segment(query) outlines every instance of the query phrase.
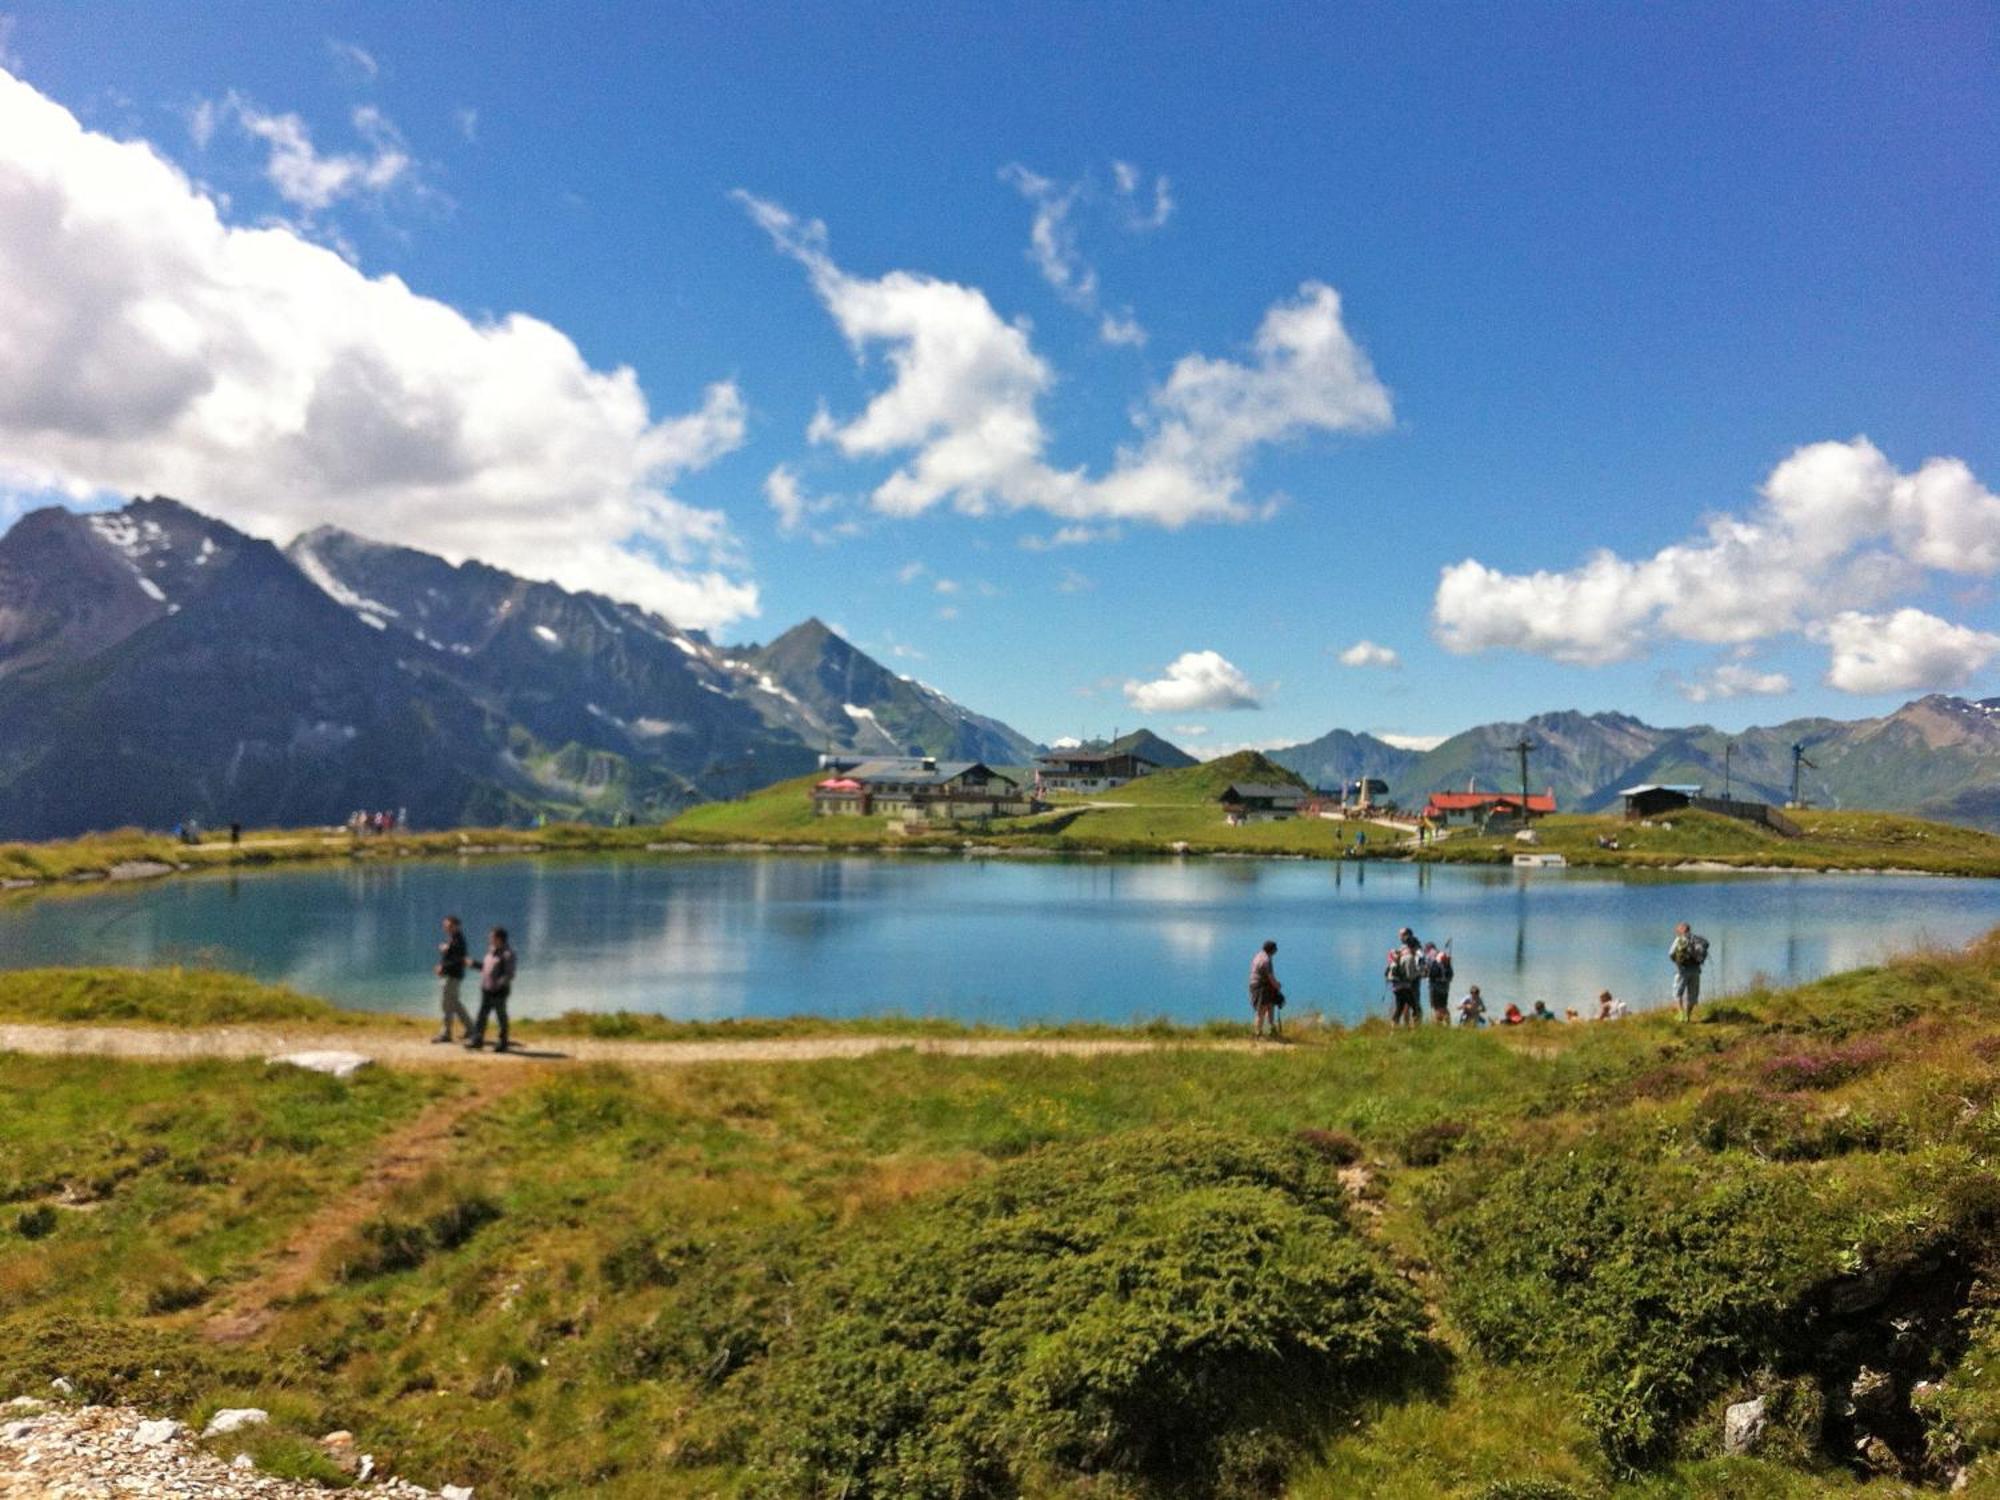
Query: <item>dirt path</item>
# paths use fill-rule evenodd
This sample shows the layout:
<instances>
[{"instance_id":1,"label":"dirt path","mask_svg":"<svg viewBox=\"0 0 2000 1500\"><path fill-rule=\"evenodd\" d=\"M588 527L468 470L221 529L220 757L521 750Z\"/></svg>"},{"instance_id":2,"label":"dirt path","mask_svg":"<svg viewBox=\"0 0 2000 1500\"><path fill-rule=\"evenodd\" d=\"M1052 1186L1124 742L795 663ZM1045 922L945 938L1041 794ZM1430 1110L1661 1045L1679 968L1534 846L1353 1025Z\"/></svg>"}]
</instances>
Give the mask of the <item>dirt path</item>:
<instances>
[{"instance_id":1,"label":"dirt path","mask_svg":"<svg viewBox=\"0 0 2000 1500\"><path fill-rule=\"evenodd\" d=\"M217 1342L246 1342L264 1331L284 1301L302 1291L315 1271L320 1253L378 1212L398 1189L415 1181L449 1158L466 1122L533 1078L531 1071L493 1071L474 1079L466 1091L436 1104L376 1143L363 1179L351 1189L331 1198L299 1224L251 1280L232 1290L201 1319L203 1335Z\"/></svg>"},{"instance_id":2,"label":"dirt path","mask_svg":"<svg viewBox=\"0 0 2000 1500\"><path fill-rule=\"evenodd\" d=\"M1247 1040L1041 1039L1024 1037L916 1038L889 1036L834 1036L731 1041L638 1041L539 1036L526 1050L504 1055L433 1044L418 1035L372 1033L364 1029L314 1031L296 1027L235 1025L196 1030L127 1026L0 1024L0 1050L43 1055L93 1055L139 1060L172 1061L200 1058L258 1059L281 1053L321 1050L356 1052L385 1065L488 1073L497 1069L529 1073L559 1062L605 1062L639 1066L687 1066L721 1062L752 1063L858 1058L895 1050L968 1058L1016 1055L1106 1056L1179 1048L1227 1051L1251 1050L1256 1045Z\"/></svg>"}]
</instances>

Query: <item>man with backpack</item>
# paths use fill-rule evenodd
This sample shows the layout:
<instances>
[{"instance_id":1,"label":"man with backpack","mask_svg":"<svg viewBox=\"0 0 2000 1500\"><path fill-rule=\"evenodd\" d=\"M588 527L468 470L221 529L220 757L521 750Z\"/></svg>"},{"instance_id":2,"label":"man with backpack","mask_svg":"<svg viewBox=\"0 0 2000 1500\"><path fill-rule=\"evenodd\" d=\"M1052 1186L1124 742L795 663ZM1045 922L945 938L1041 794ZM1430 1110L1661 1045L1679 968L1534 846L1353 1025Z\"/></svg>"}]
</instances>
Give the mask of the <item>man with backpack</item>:
<instances>
[{"instance_id":1,"label":"man with backpack","mask_svg":"<svg viewBox=\"0 0 2000 1500\"><path fill-rule=\"evenodd\" d=\"M1405 926L1399 933L1400 947L1391 952L1384 974L1392 993L1392 1024L1398 1026L1416 1026L1420 1024L1419 990L1425 975L1426 962L1413 931Z\"/></svg>"},{"instance_id":2,"label":"man with backpack","mask_svg":"<svg viewBox=\"0 0 2000 1500\"><path fill-rule=\"evenodd\" d=\"M473 1022L461 1000L461 987L469 962L468 946L459 916L449 915L442 920L445 939L439 946L439 958L434 970L440 981L440 1007L442 1015L442 1030L432 1041L443 1044L453 1041L452 1024L456 1017L463 1033L469 1038L473 1028Z\"/></svg>"},{"instance_id":3,"label":"man with backpack","mask_svg":"<svg viewBox=\"0 0 2000 1500\"><path fill-rule=\"evenodd\" d=\"M1425 944L1424 950L1428 996L1434 1024L1446 1026L1450 1025L1450 994L1454 976L1454 968L1449 946L1441 950L1433 944Z\"/></svg>"},{"instance_id":4,"label":"man with backpack","mask_svg":"<svg viewBox=\"0 0 2000 1500\"><path fill-rule=\"evenodd\" d=\"M1677 925L1675 938L1670 948L1669 957L1676 970L1674 994L1680 1022L1690 1021L1700 1000L1701 972L1709 953L1709 941L1704 937L1692 932L1689 924L1684 921Z\"/></svg>"}]
</instances>

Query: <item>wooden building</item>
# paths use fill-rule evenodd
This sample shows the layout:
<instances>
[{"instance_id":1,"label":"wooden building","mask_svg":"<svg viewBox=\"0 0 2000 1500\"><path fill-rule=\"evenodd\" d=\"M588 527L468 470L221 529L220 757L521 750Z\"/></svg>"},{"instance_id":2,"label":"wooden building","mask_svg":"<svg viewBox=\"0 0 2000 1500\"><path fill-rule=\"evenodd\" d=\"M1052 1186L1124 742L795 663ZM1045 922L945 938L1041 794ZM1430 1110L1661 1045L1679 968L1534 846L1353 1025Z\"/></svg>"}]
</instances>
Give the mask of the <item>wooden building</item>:
<instances>
[{"instance_id":1,"label":"wooden building","mask_svg":"<svg viewBox=\"0 0 2000 1500\"><path fill-rule=\"evenodd\" d=\"M1163 768L1158 764L1130 751L1110 749L1078 749L1056 751L1038 758L1036 768L1038 788L1043 791L1062 791L1087 794L1110 790Z\"/></svg>"},{"instance_id":2,"label":"wooden building","mask_svg":"<svg viewBox=\"0 0 2000 1500\"><path fill-rule=\"evenodd\" d=\"M1423 810L1423 818L1435 825L1446 826L1478 825L1496 819L1520 820L1523 816L1523 798L1519 792L1433 792ZM1526 800L1526 817L1530 819L1554 813L1557 809L1556 799L1551 788L1540 794L1530 794Z\"/></svg>"},{"instance_id":3,"label":"wooden building","mask_svg":"<svg viewBox=\"0 0 2000 1500\"><path fill-rule=\"evenodd\" d=\"M1306 792L1290 784L1232 783L1217 797L1224 809L1226 821L1233 825L1253 822L1286 820L1299 815L1306 801Z\"/></svg>"},{"instance_id":4,"label":"wooden building","mask_svg":"<svg viewBox=\"0 0 2000 1500\"><path fill-rule=\"evenodd\" d=\"M820 816L856 816L885 815L911 821L934 820L952 821L1025 815L1040 807L1015 780L979 762L942 762L930 759L898 759L864 762L816 784L811 793L815 813Z\"/></svg>"}]
</instances>

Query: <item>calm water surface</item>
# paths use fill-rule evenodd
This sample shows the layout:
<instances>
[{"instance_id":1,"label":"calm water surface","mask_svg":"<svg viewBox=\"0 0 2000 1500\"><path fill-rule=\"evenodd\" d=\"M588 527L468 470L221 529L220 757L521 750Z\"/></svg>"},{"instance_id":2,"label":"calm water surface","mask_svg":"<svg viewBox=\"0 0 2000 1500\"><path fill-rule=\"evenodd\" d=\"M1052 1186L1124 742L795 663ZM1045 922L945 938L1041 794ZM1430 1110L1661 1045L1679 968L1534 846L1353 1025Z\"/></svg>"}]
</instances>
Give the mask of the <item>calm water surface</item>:
<instances>
[{"instance_id":1,"label":"calm water surface","mask_svg":"<svg viewBox=\"0 0 2000 1500\"><path fill-rule=\"evenodd\" d=\"M320 867L295 871L176 878L144 885L0 903L0 966L143 964L205 958L360 1009L430 1011L437 918L456 910L477 936L495 922L510 927L521 959L517 1014L622 1008L680 1017L903 1014L997 1023L1242 1016L1248 960L1266 936L1280 942L1278 969L1294 1003L1348 1019L1383 1010L1381 962L1400 924L1455 947L1459 987L1478 982L1496 1009L1510 1000L1583 1008L1607 985L1639 1007L1665 1003L1672 975L1664 957L1674 921L1685 918L1713 939L1707 993L1745 987L1757 975L1792 982L1872 961L1902 947L1961 943L2000 922L2000 881L1817 875L1672 876L1210 859L1146 862L765 856L485 860Z\"/></svg>"}]
</instances>

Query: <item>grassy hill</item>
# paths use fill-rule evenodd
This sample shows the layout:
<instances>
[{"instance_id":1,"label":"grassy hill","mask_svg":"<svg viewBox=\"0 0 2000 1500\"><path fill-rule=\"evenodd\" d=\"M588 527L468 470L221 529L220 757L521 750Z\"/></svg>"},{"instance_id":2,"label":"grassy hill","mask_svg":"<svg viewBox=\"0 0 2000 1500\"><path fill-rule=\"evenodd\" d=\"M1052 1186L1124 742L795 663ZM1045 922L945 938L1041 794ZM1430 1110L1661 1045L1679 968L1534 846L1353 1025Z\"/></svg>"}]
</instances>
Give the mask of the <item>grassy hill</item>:
<instances>
[{"instance_id":1,"label":"grassy hill","mask_svg":"<svg viewBox=\"0 0 2000 1500\"><path fill-rule=\"evenodd\" d=\"M1156 1500L1197 1495L1472 1500L1783 1500L2000 1488L2000 939L1733 1001L1688 1028L1661 1017L1507 1030L1311 1030L1289 1046L971 1059L905 1052L818 1063L536 1068L453 1075L374 1070L346 1083L263 1064L0 1056L0 1397L66 1378L80 1395L200 1423L221 1404L264 1407L270 1426L218 1442L276 1472L337 1479L312 1439L342 1427L387 1471L498 1497L855 1496ZM352 1200L370 1202L311 1246L306 1279L246 1335L219 1341L209 1330L257 1294L283 1243ZM364 1196L387 1143L408 1154L437 1110L463 1117L423 1174L376 1200ZM1766 1423L1756 1452L1723 1452L1724 1409L1760 1398ZM224 995L212 981L188 997L191 1017L243 1002L281 1017L307 1001ZM162 974L138 1008L158 1019L184 979ZM63 1010L88 988L48 978Z\"/></svg>"},{"instance_id":2,"label":"grassy hill","mask_svg":"<svg viewBox=\"0 0 2000 1500\"><path fill-rule=\"evenodd\" d=\"M1748 867L1838 870L1900 869L1952 875L2000 876L2000 835L1899 814L1804 809L1787 815L1803 830L1803 838L1789 838L1750 823L1701 812L1680 812L1650 828L1628 823L1613 815L1556 815L1537 822L1538 850L1562 853L1571 864L1613 867L1666 867L1702 862ZM1444 862L1507 862L1524 847L1509 838L1482 838L1459 832L1423 853L1422 858ZM1616 840L1617 849L1602 848L1599 839Z\"/></svg>"}]
</instances>

